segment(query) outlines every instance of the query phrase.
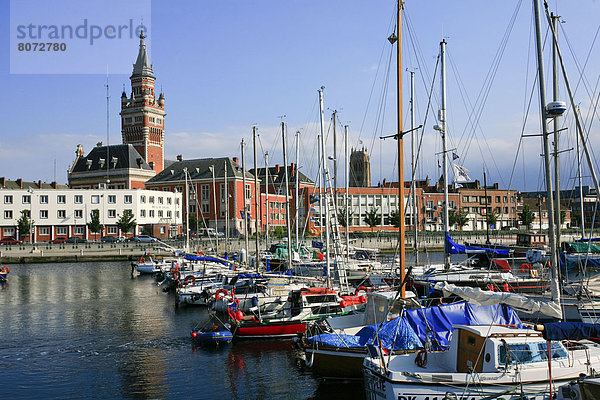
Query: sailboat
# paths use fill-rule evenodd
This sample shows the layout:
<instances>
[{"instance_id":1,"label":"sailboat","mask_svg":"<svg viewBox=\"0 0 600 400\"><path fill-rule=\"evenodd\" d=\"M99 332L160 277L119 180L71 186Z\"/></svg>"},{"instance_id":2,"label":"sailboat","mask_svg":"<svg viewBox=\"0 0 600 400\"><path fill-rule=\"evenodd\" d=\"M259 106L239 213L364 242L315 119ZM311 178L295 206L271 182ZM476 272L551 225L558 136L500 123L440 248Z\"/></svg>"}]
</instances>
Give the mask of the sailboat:
<instances>
[{"instance_id":1,"label":"sailboat","mask_svg":"<svg viewBox=\"0 0 600 400\"><path fill-rule=\"evenodd\" d=\"M363 366L365 388L369 399L470 399L513 398L539 400L551 398L557 384L561 384L577 378L582 374L589 375L596 372L592 366L600 360L600 346L591 342L579 342L567 349L559 340L552 341L536 330L489 324L477 326L455 325L448 351L431 352L426 349L416 354L386 355L382 346L371 346L369 357L365 358ZM556 246L553 220L552 187L550 175L550 153L546 123L548 112L546 108L543 67L541 25L539 0L534 0L536 40L538 58L538 77L542 120L546 186L548 191L549 235L553 270L552 289L552 300L559 305L560 299ZM398 9L398 27L400 26L401 0ZM560 308L558 318L563 317Z\"/></svg>"}]
</instances>

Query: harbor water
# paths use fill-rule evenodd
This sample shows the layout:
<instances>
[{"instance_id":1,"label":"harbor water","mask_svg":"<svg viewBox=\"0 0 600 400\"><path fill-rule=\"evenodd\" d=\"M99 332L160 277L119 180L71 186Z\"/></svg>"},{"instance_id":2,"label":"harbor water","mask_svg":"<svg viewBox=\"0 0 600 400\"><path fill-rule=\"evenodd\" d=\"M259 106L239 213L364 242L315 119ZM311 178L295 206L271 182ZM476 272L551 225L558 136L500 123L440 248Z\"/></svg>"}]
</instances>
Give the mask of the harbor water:
<instances>
[{"instance_id":1,"label":"harbor water","mask_svg":"<svg viewBox=\"0 0 600 400\"><path fill-rule=\"evenodd\" d=\"M321 381L308 370L291 341L237 341L217 348L195 347L190 338L190 331L208 317L205 309L176 307L174 295L162 291L153 278L144 276L131 277L129 262L96 262L92 263L30 264L10 265L9 280L0 287L0 398L7 399L120 399L170 399L329 399L333 398L364 399L363 382L341 382Z\"/></svg>"}]
</instances>

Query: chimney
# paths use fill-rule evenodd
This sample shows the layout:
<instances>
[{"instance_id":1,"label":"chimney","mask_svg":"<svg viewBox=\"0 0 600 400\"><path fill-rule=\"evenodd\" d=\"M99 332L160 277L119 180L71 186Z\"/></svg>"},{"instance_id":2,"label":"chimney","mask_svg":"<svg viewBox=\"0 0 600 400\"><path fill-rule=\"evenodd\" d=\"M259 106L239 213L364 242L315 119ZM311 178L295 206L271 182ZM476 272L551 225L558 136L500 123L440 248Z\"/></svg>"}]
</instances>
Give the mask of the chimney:
<instances>
[{"instance_id":1,"label":"chimney","mask_svg":"<svg viewBox=\"0 0 600 400\"><path fill-rule=\"evenodd\" d=\"M101 141L99 142L98 142L96 146L98 147L102 147L103 146L103 142Z\"/></svg>"},{"instance_id":2,"label":"chimney","mask_svg":"<svg viewBox=\"0 0 600 400\"><path fill-rule=\"evenodd\" d=\"M57 182L55 181L54 180L51 184L51 185L53 189L57 189Z\"/></svg>"},{"instance_id":3,"label":"chimney","mask_svg":"<svg viewBox=\"0 0 600 400\"><path fill-rule=\"evenodd\" d=\"M5 177L0 177L0 187L5 187Z\"/></svg>"},{"instance_id":4,"label":"chimney","mask_svg":"<svg viewBox=\"0 0 600 400\"><path fill-rule=\"evenodd\" d=\"M296 165L295 163L291 163L290 168L290 175L293 176L295 175L296 169Z\"/></svg>"},{"instance_id":5,"label":"chimney","mask_svg":"<svg viewBox=\"0 0 600 400\"><path fill-rule=\"evenodd\" d=\"M38 180L38 186L41 190L42 186L42 181L40 180Z\"/></svg>"},{"instance_id":6,"label":"chimney","mask_svg":"<svg viewBox=\"0 0 600 400\"><path fill-rule=\"evenodd\" d=\"M23 184L21 183L23 183L22 178L20 178L16 180L17 185L22 189L23 188Z\"/></svg>"},{"instance_id":7,"label":"chimney","mask_svg":"<svg viewBox=\"0 0 600 400\"><path fill-rule=\"evenodd\" d=\"M238 159L238 157L233 157L232 159L235 164L239 164Z\"/></svg>"},{"instance_id":8,"label":"chimney","mask_svg":"<svg viewBox=\"0 0 600 400\"><path fill-rule=\"evenodd\" d=\"M177 155L177 161L181 162L182 160L183 162L183 158L182 155Z\"/></svg>"}]
</instances>

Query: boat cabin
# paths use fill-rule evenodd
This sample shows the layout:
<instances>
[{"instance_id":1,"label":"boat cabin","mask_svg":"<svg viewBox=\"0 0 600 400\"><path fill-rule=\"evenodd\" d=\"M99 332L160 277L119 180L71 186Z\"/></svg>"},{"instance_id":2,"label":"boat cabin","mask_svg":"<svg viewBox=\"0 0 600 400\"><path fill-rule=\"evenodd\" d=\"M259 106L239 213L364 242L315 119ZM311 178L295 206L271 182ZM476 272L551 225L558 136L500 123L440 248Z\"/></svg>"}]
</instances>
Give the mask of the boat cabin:
<instances>
[{"instance_id":1,"label":"boat cabin","mask_svg":"<svg viewBox=\"0 0 600 400\"><path fill-rule=\"evenodd\" d=\"M535 247L542 246L546 244L546 235L538 233L517 233L516 245L518 246L531 247Z\"/></svg>"},{"instance_id":2,"label":"boat cabin","mask_svg":"<svg viewBox=\"0 0 600 400\"><path fill-rule=\"evenodd\" d=\"M300 290L291 290L289 296L289 301L291 305L291 317L296 316L305 311L310 311L311 316L327 315L341 312L340 299L335 290L327 288L303 288Z\"/></svg>"},{"instance_id":3,"label":"boat cabin","mask_svg":"<svg viewBox=\"0 0 600 400\"><path fill-rule=\"evenodd\" d=\"M547 363L548 356L547 345L540 332L534 330L513 328L502 326L476 326L456 325L454 330L448 356L454 358L456 372L463 373L475 372L479 373L486 372L496 372L519 365L542 362ZM561 343L553 340L551 347L553 360L567 358L567 352ZM453 362L450 360L445 361L449 364Z\"/></svg>"}]
</instances>

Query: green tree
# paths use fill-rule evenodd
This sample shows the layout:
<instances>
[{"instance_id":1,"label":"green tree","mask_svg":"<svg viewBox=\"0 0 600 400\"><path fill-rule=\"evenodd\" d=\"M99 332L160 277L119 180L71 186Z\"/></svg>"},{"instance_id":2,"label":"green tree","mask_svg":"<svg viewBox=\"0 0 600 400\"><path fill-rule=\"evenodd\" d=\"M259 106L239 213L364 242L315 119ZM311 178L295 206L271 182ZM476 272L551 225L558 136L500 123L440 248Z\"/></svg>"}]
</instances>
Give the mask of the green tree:
<instances>
[{"instance_id":1,"label":"green tree","mask_svg":"<svg viewBox=\"0 0 600 400\"><path fill-rule=\"evenodd\" d=\"M119 219L116 224L120 230L124 233L128 233L133 230L133 229L136 225L136 221L133 214L131 210L125 210L122 215Z\"/></svg>"},{"instance_id":2,"label":"green tree","mask_svg":"<svg viewBox=\"0 0 600 400\"><path fill-rule=\"evenodd\" d=\"M100 213L98 209L95 209L91 211L90 216L90 222L86 223L90 231L95 234L95 239L97 239L97 234L102 231L103 226L100 222Z\"/></svg>"},{"instance_id":3,"label":"green tree","mask_svg":"<svg viewBox=\"0 0 600 400\"><path fill-rule=\"evenodd\" d=\"M21 216L17 222L18 232L19 230L19 236L21 240L26 236L30 235L31 225L29 215L29 210L21 210Z\"/></svg>"},{"instance_id":4,"label":"green tree","mask_svg":"<svg viewBox=\"0 0 600 400\"><path fill-rule=\"evenodd\" d=\"M373 228L381 223L381 218L379 214L378 213L378 208L371 208L366 214L364 218L364 222L368 225L373 229Z\"/></svg>"},{"instance_id":5,"label":"green tree","mask_svg":"<svg viewBox=\"0 0 600 400\"><path fill-rule=\"evenodd\" d=\"M274 231L274 235L279 238L283 237L286 232L285 231L283 227L284 226L277 226Z\"/></svg>"},{"instance_id":6,"label":"green tree","mask_svg":"<svg viewBox=\"0 0 600 400\"><path fill-rule=\"evenodd\" d=\"M352 216L352 212L350 211L348 212L348 216L346 216L346 212L345 208L339 211L337 217L338 222L341 226L345 228L348 226L347 221L351 221Z\"/></svg>"},{"instance_id":7,"label":"green tree","mask_svg":"<svg viewBox=\"0 0 600 400\"><path fill-rule=\"evenodd\" d=\"M449 226L453 226L456 225L460 228L462 229L462 227L466 225L469 221L468 215L467 211L463 210L453 210L449 212Z\"/></svg>"},{"instance_id":8,"label":"green tree","mask_svg":"<svg viewBox=\"0 0 600 400\"><path fill-rule=\"evenodd\" d=\"M522 212L518 213L519 218L522 224L530 228L530 227L533 222L535 218L534 214L531 210L529 205L525 204L523 207Z\"/></svg>"},{"instance_id":9,"label":"green tree","mask_svg":"<svg viewBox=\"0 0 600 400\"><path fill-rule=\"evenodd\" d=\"M395 210L390 213L390 222L394 227L399 228L400 226L400 214L398 210Z\"/></svg>"},{"instance_id":10,"label":"green tree","mask_svg":"<svg viewBox=\"0 0 600 400\"><path fill-rule=\"evenodd\" d=\"M490 211L486 213L486 221L488 225L489 226L496 225L498 216L496 213Z\"/></svg>"},{"instance_id":11,"label":"green tree","mask_svg":"<svg viewBox=\"0 0 600 400\"><path fill-rule=\"evenodd\" d=\"M189 227L190 233L197 232L198 228L198 220L195 214L189 214ZM187 230L187 227L185 219L183 222L184 234Z\"/></svg>"}]
</instances>

